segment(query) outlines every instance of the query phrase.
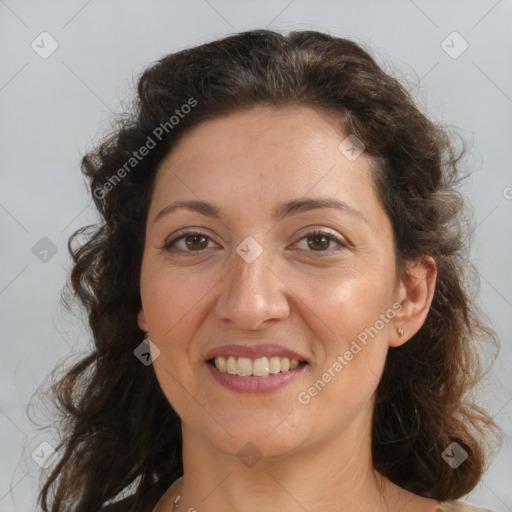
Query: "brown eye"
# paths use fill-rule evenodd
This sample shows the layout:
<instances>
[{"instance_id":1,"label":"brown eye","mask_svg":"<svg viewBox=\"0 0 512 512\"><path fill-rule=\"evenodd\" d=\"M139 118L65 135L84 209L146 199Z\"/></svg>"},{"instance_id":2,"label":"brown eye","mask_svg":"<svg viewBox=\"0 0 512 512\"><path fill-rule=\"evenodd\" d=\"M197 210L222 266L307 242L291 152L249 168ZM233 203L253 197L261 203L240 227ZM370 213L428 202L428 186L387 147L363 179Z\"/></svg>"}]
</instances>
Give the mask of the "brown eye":
<instances>
[{"instance_id":1,"label":"brown eye","mask_svg":"<svg viewBox=\"0 0 512 512\"><path fill-rule=\"evenodd\" d=\"M318 253L318 256L326 256L334 254L348 247L341 239L327 231L316 230L307 234L300 240L306 240L305 247L298 247L305 250L308 252L314 252ZM330 245L334 243L334 247Z\"/></svg>"},{"instance_id":2,"label":"brown eye","mask_svg":"<svg viewBox=\"0 0 512 512\"><path fill-rule=\"evenodd\" d=\"M198 234L196 235L192 235L184 237L185 243L187 247L187 248L192 250L197 249L201 250L206 248L208 244L207 241L207 237L206 237L202 235ZM206 245L205 243L206 240Z\"/></svg>"},{"instance_id":3,"label":"brown eye","mask_svg":"<svg viewBox=\"0 0 512 512\"><path fill-rule=\"evenodd\" d=\"M169 252L181 252L185 253L200 252L208 248L208 243L211 239L205 234L200 232L190 231L191 232L186 232L166 243L162 248Z\"/></svg>"},{"instance_id":4,"label":"brown eye","mask_svg":"<svg viewBox=\"0 0 512 512\"><path fill-rule=\"evenodd\" d=\"M331 242L332 241L330 237L323 235L311 235L307 237L309 240L308 245L311 249L316 250L321 249L319 250L323 250L328 249Z\"/></svg>"}]
</instances>

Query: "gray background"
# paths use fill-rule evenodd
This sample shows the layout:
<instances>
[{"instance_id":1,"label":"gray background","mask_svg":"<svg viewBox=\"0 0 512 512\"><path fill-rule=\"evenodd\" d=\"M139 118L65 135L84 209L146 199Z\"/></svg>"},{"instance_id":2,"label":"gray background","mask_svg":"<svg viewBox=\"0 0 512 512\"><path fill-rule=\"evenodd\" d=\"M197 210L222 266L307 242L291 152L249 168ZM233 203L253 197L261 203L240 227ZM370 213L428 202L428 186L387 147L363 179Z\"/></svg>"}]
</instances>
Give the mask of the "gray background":
<instances>
[{"instance_id":1,"label":"gray background","mask_svg":"<svg viewBox=\"0 0 512 512\"><path fill-rule=\"evenodd\" d=\"M380 64L406 82L421 106L436 120L457 127L472 149L469 157L474 173L462 188L473 208L477 226L472 253L481 277L479 301L503 342L499 357L480 397L504 431L503 445L483 480L466 499L501 511L512 510L511 472L512 468L512 350L510 345L512 305L512 222L512 179L510 151L512 139L512 2L491 0L439 2L420 0L381 1L377 2L280 0L256 2L217 0L122 2L91 0L55 2L0 0L0 94L1 166L0 219L2 231L0 285L2 340L0 410L0 511L34 510L40 468L31 455L44 440L55 447L54 431L37 429L27 418L26 410L32 394L59 360L88 349L85 319L65 312L59 305L59 295L71 263L65 243L74 230L97 219L79 170L80 157L109 127L108 118L129 96L134 79L144 66L165 54L233 32L252 28L317 29L368 43ZM30 45L39 44L39 52L51 50L50 40L38 36L45 30L58 42L58 49L45 60ZM447 43L453 55L463 49L464 40L449 37L443 49L442 42L455 30L470 46L456 59L445 51ZM40 407L30 407L35 419L44 417Z\"/></svg>"}]
</instances>

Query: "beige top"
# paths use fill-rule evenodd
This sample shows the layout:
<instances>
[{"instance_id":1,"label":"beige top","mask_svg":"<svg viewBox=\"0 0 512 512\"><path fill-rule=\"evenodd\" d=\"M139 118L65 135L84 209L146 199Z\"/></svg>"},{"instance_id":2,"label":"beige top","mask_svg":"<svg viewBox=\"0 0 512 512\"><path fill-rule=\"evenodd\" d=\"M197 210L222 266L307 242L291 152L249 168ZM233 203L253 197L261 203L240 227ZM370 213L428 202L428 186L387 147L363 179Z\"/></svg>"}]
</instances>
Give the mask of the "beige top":
<instances>
[{"instance_id":1,"label":"beige top","mask_svg":"<svg viewBox=\"0 0 512 512\"><path fill-rule=\"evenodd\" d=\"M454 501L448 502L443 502L439 504L435 511L436 512L495 512L490 509L478 507L474 506L469 503L462 500L458 500Z\"/></svg>"},{"instance_id":2,"label":"beige top","mask_svg":"<svg viewBox=\"0 0 512 512\"><path fill-rule=\"evenodd\" d=\"M457 500L453 501L440 503L435 510L435 512L495 512L488 508L477 507L463 500ZM137 509L137 512L154 512L154 509L165 491L164 489L158 489L158 486L154 486L156 487L146 496L143 505ZM133 495L122 500L102 507L101 512L130 512L135 498Z\"/></svg>"},{"instance_id":3,"label":"beige top","mask_svg":"<svg viewBox=\"0 0 512 512\"><path fill-rule=\"evenodd\" d=\"M493 512L490 508L483 508L474 506L467 502L462 500L455 500L457 501L446 502L440 503L437 508L435 512Z\"/></svg>"},{"instance_id":4,"label":"beige top","mask_svg":"<svg viewBox=\"0 0 512 512\"><path fill-rule=\"evenodd\" d=\"M467 502L460 500L448 502L443 502L439 504L435 511L436 512L495 512L490 509L486 508L476 507L472 505ZM155 509L152 510L155 512Z\"/></svg>"}]
</instances>

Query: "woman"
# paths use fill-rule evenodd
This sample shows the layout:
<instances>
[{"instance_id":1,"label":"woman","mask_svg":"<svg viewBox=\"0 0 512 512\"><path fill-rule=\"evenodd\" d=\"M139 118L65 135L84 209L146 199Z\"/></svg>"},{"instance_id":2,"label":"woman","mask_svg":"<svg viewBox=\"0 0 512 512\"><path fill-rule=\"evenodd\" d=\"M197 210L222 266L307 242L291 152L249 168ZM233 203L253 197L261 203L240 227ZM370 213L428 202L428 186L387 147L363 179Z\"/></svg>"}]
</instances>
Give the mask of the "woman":
<instances>
[{"instance_id":1,"label":"woman","mask_svg":"<svg viewBox=\"0 0 512 512\"><path fill-rule=\"evenodd\" d=\"M460 499L480 481L496 425L468 396L483 375L477 356L483 340L498 341L494 332L484 325L464 283L470 276L463 220L464 204L458 191L459 161L446 134L419 111L402 85L381 70L365 50L348 40L310 31L284 34L261 30L237 34L165 57L141 75L135 112L101 147L83 158L83 170L90 180L92 195L104 222L76 232L70 240L73 290L88 312L96 349L66 374L54 388L65 417L59 461L40 492L43 511L200 511L323 510L430 512L477 509ZM86 235L83 244L72 247L77 237Z\"/></svg>"}]
</instances>

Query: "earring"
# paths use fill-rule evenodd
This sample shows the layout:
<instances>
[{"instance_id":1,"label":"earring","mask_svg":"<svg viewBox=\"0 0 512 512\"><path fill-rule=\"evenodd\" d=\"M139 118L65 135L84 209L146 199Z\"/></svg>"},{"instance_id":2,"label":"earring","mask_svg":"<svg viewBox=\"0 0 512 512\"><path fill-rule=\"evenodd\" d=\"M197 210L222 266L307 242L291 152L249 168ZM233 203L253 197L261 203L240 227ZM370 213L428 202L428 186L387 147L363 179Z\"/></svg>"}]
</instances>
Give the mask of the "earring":
<instances>
[{"instance_id":1,"label":"earring","mask_svg":"<svg viewBox=\"0 0 512 512\"><path fill-rule=\"evenodd\" d=\"M401 327L397 329L397 331L399 335L399 336L403 336L404 334L404 329Z\"/></svg>"},{"instance_id":2,"label":"earring","mask_svg":"<svg viewBox=\"0 0 512 512\"><path fill-rule=\"evenodd\" d=\"M143 342L144 341L145 341L149 343L151 341L150 338L149 331L146 331L145 334Z\"/></svg>"}]
</instances>

